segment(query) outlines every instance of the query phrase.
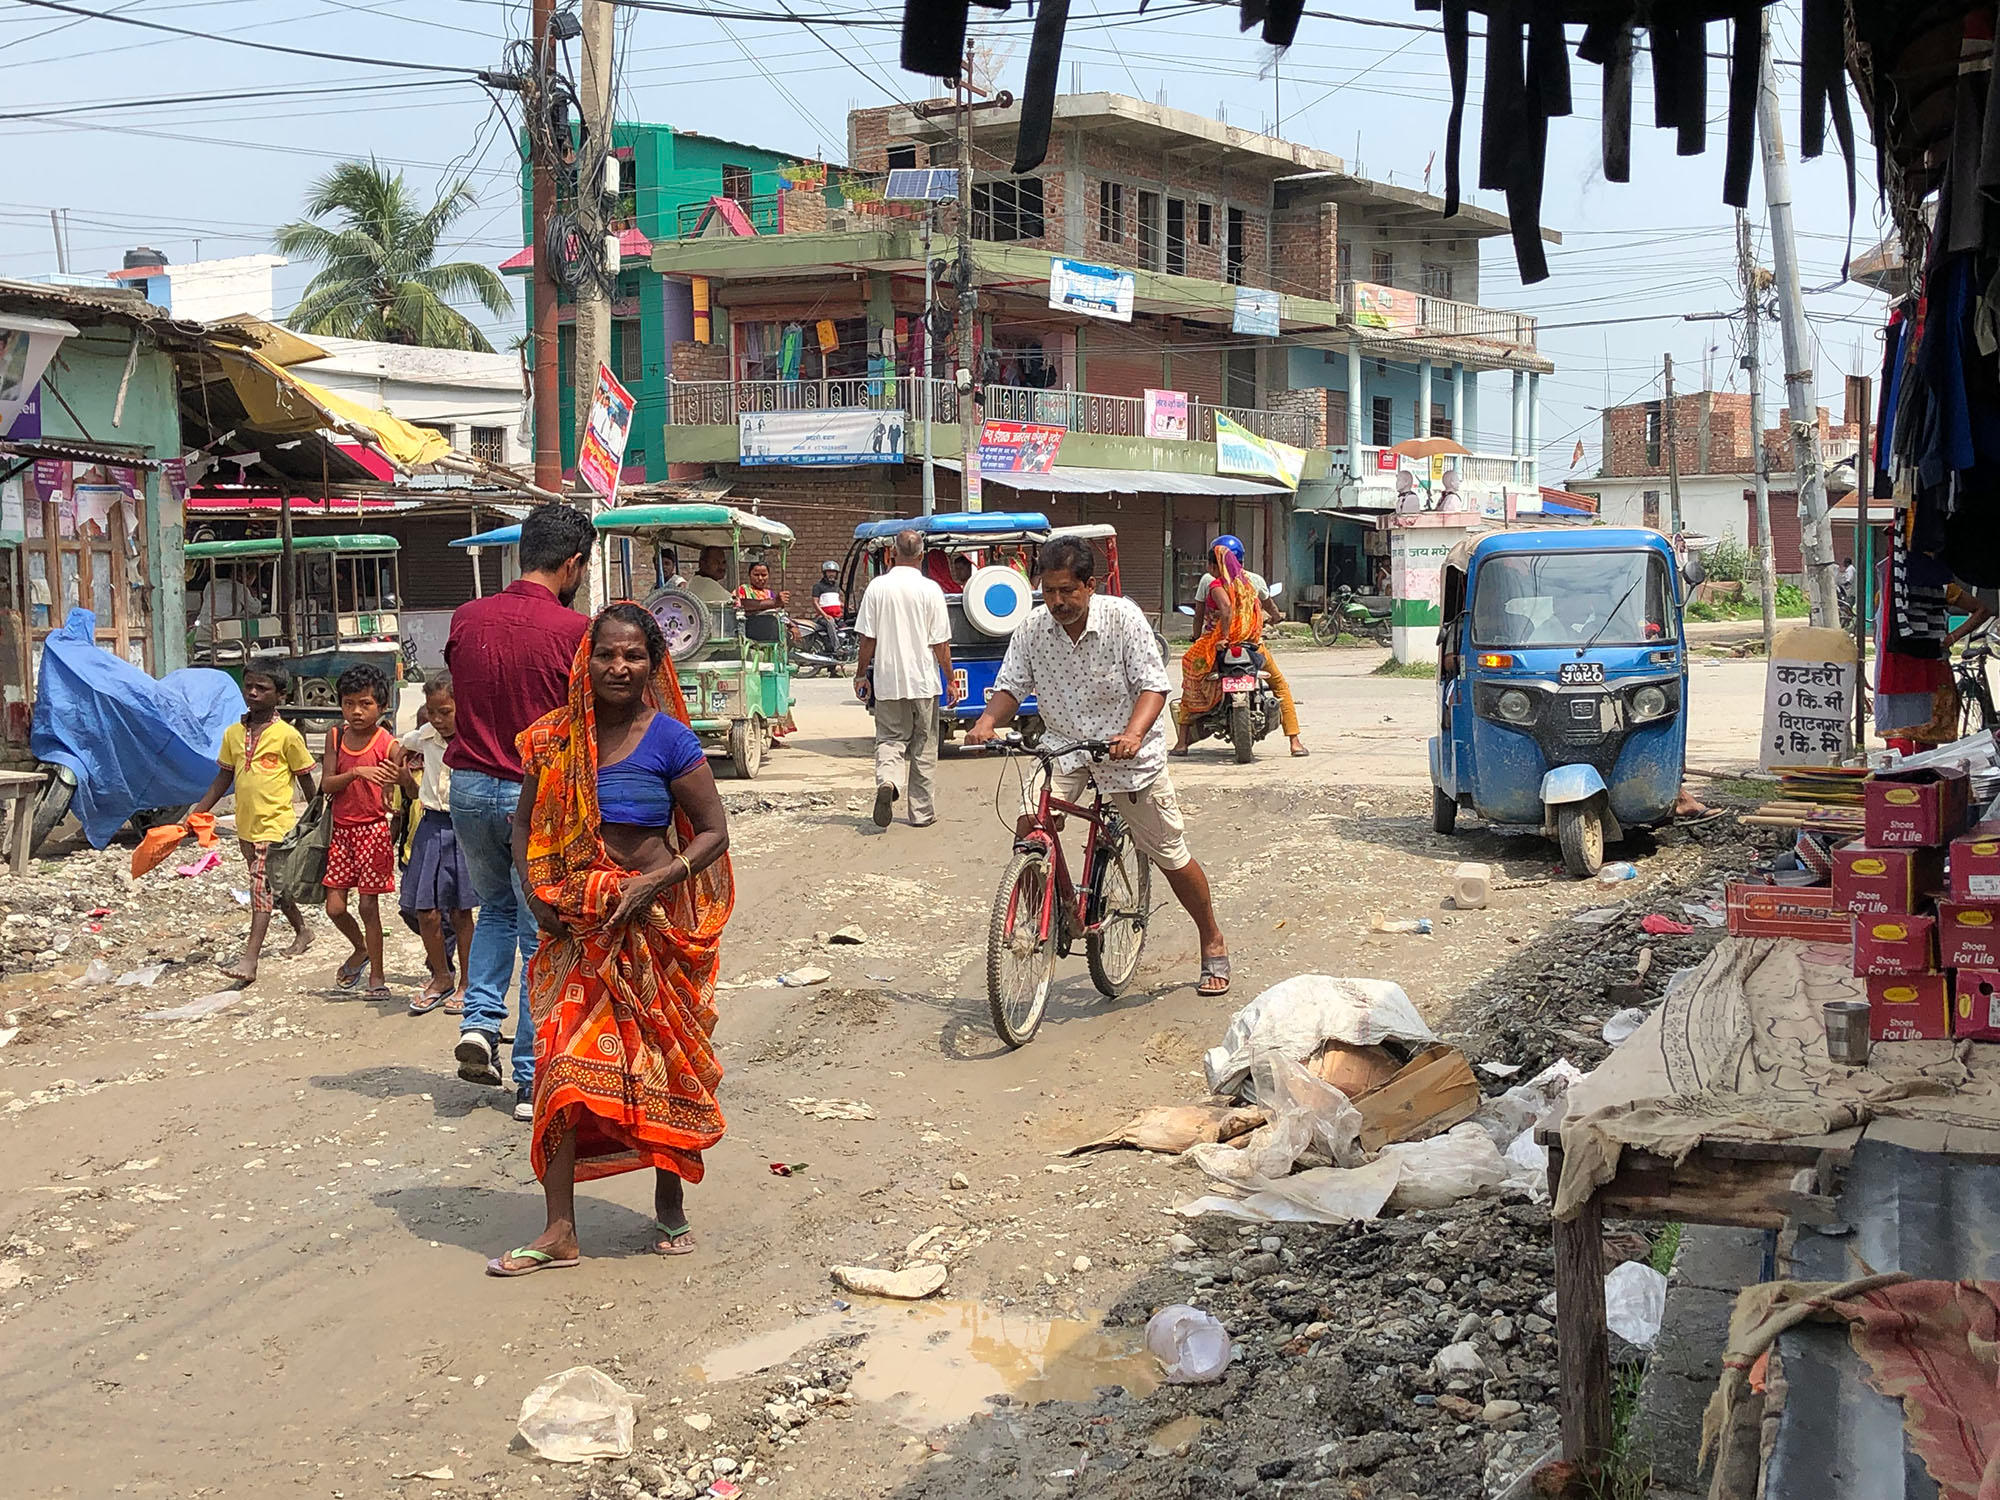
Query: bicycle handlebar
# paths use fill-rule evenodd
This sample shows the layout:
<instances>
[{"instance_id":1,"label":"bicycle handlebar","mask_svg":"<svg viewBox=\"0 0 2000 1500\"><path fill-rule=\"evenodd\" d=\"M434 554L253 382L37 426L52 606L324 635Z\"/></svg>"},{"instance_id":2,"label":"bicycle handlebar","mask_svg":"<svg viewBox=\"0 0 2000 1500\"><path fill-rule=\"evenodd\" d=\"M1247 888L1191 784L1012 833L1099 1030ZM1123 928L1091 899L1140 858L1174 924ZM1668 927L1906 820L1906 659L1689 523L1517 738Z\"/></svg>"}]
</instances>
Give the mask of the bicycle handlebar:
<instances>
[{"instance_id":1,"label":"bicycle handlebar","mask_svg":"<svg viewBox=\"0 0 2000 1500\"><path fill-rule=\"evenodd\" d=\"M1029 746L1016 734L996 737L988 743L995 749L1004 753L1031 755L1047 763L1079 751L1087 753L1095 760L1105 759L1110 753L1109 742L1098 740L1080 740L1061 747Z\"/></svg>"}]
</instances>

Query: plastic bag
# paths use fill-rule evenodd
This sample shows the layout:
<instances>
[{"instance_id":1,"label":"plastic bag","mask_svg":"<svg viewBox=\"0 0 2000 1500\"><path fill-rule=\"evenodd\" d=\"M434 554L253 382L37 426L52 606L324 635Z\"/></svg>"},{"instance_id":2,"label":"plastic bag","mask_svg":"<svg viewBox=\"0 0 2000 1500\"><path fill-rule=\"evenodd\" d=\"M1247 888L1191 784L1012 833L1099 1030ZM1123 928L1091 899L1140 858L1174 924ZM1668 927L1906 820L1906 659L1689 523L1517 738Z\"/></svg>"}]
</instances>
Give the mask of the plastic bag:
<instances>
[{"instance_id":1,"label":"plastic bag","mask_svg":"<svg viewBox=\"0 0 2000 1500\"><path fill-rule=\"evenodd\" d=\"M1603 1023L1602 1038L1615 1049L1635 1034L1651 1013L1642 1008L1633 1007L1619 1010Z\"/></svg>"},{"instance_id":2,"label":"plastic bag","mask_svg":"<svg viewBox=\"0 0 2000 1500\"><path fill-rule=\"evenodd\" d=\"M1446 1207L1458 1201L1500 1187L1508 1175L1506 1165L1490 1135L1480 1126L1467 1121L1442 1136L1425 1141L1385 1145L1381 1157L1399 1162L1403 1170L1388 1203L1398 1209Z\"/></svg>"},{"instance_id":3,"label":"plastic bag","mask_svg":"<svg viewBox=\"0 0 2000 1500\"><path fill-rule=\"evenodd\" d=\"M1366 1159L1358 1141L1363 1119L1344 1094L1289 1058L1274 1052L1263 1052L1253 1061L1248 1082L1249 1095L1271 1115L1268 1123L1251 1133L1241 1147L1228 1144L1195 1144L1183 1157L1220 1180L1244 1185L1288 1175L1302 1158L1314 1165L1360 1166Z\"/></svg>"},{"instance_id":4,"label":"plastic bag","mask_svg":"<svg viewBox=\"0 0 2000 1500\"><path fill-rule=\"evenodd\" d=\"M1403 1161L1385 1154L1373 1163L1357 1168L1322 1167L1310 1169L1276 1181L1245 1184L1255 1189L1243 1198L1209 1195L1176 1207L1175 1213L1190 1218L1211 1214L1252 1223L1298 1223L1337 1224L1378 1218L1404 1172Z\"/></svg>"},{"instance_id":5,"label":"plastic bag","mask_svg":"<svg viewBox=\"0 0 2000 1500\"><path fill-rule=\"evenodd\" d=\"M1664 1318L1668 1278L1649 1265L1638 1261L1628 1261L1616 1267L1607 1275L1605 1283L1606 1316L1609 1329L1638 1348L1650 1349L1657 1338Z\"/></svg>"},{"instance_id":6,"label":"plastic bag","mask_svg":"<svg viewBox=\"0 0 2000 1500\"><path fill-rule=\"evenodd\" d=\"M1229 1367L1232 1344L1227 1330L1211 1314L1184 1304L1165 1306L1150 1319L1146 1331L1146 1347L1164 1365L1164 1378L1167 1384L1205 1383L1219 1380Z\"/></svg>"},{"instance_id":7,"label":"plastic bag","mask_svg":"<svg viewBox=\"0 0 2000 1500\"><path fill-rule=\"evenodd\" d=\"M1241 1009L1230 1022L1219 1045L1204 1054L1204 1070L1210 1089L1219 1094L1235 1094L1248 1077L1254 1056L1272 1051L1302 1063L1330 1039L1363 1046L1394 1040L1428 1044L1436 1039L1400 986L1387 981L1308 974L1293 977L1267 989Z\"/></svg>"},{"instance_id":8,"label":"plastic bag","mask_svg":"<svg viewBox=\"0 0 2000 1500\"><path fill-rule=\"evenodd\" d=\"M523 1401L518 1426L520 1435L538 1455L555 1462L574 1463L602 1457L626 1457L633 1451L636 1410L639 1398L593 1367L580 1365L558 1373L534 1389Z\"/></svg>"},{"instance_id":9,"label":"plastic bag","mask_svg":"<svg viewBox=\"0 0 2000 1500\"><path fill-rule=\"evenodd\" d=\"M1546 1120L1564 1099L1570 1086L1584 1077L1584 1073L1566 1059L1560 1059L1526 1082L1512 1087L1499 1096L1485 1101L1472 1120L1487 1131L1498 1147L1509 1146L1527 1129Z\"/></svg>"},{"instance_id":10,"label":"plastic bag","mask_svg":"<svg viewBox=\"0 0 2000 1500\"><path fill-rule=\"evenodd\" d=\"M1507 1194L1525 1196L1536 1202L1548 1201L1548 1149L1536 1142L1534 1126L1525 1130L1510 1143L1504 1155L1508 1172L1501 1189Z\"/></svg>"}]
</instances>

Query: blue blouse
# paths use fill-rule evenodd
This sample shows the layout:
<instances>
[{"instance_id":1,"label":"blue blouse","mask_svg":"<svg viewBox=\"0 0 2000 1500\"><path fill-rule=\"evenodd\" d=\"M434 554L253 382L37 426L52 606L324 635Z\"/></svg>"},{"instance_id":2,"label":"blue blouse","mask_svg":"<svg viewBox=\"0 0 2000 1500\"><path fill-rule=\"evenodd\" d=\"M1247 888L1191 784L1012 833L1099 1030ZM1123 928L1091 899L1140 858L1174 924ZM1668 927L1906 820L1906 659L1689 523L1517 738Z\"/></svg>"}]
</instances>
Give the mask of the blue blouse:
<instances>
[{"instance_id":1,"label":"blue blouse","mask_svg":"<svg viewBox=\"0 0 2000 1500\"><path fill-rule=\"evenodd\" d=\"M664 828L672 825L674 805L670 782L704 762L704 753L696 733L668 712L658 711L636 747L627 757L610 765L600 765L597 790L602 820L645 828Z\"/></svg>"}]
</instances>

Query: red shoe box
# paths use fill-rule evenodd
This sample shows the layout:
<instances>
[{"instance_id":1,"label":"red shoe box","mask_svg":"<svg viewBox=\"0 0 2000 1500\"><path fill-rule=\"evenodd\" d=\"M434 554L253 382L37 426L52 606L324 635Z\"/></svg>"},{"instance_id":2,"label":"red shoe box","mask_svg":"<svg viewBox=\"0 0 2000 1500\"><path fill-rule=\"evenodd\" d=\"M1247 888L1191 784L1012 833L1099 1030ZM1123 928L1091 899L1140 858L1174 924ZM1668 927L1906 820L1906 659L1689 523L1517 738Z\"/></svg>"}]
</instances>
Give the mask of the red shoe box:
<instances>
[{"instance_id":1,"label":"red shoe box","mask_svg":"<svg viewBox=\"0 0 2000 1500\"><path fill-rule=\"evenodd\" d=\"M1851 918L1847 909L1835 903L1833 890L1829 886L1793 887L1733 881L1726 888L1726 930L1734 936L1794 938L1810 942L1845 943L1851 941Z\"/></svg>"},{"instance_id":2,"label":"red shoe box","mask_svg":"<svg viewBox=\"0 0 2000 1500\"><path fill-rule=\"evenodd\" d=\"M1952 843L1950 864L1951 894L1958 901L2000 900L2000 823L1981 823Z\"/></svg>"},{"instance_id":3,"label":"red shoe box","mask_svg":"<svg viewBox=\"0 0 2000 1500\"><path fill-rule=\"evenodd\" d=\"M2000 903L1941 901L1937 906L1938 938L1941 967L2000 972Z\"/></svg>"},{"instance_id":4,"label":"red shoe box","mask_svg":"<svg viewBox=\"0 0 2000 1500\"><path fill-rule=\"evenodd\" d=\"M1965 969L1956 971L1953 987L1952 1034L1955 1038L2000 1042L2000 971Z\"/></svg>"},{"instance_id":5,"label":"red shoe box","mask_svg":"<svg viewBox=\"0 0 2000 1500\"><path fill-rule=\"evenodd\" d=\"M1853 918L1852 934L1853 953L1852 972L1858 977L1925 974L1936 970L1935 918L1931 916L1895 915Z\"/></svg>"},{"instance_id":6,"label":"red shoe box","mask_svg":"<svg viewBox=\"0 0 2000 1500\"><path fill-rule=\"evenodd\" d=\"M1851 841L1833 849L1833 906L1858 915L1900 915L1915 912L1944 884L1943 850L1927 848L1883 848Z\"/></svg>"},{"instance_id":7,"label":"red shoe box","mask_svg":"<svg viewBox=\"0 0 2000 1500\"><path fill-rule=\"evenodd\" d=\"M1951 1037L1951 976L1940 972L1931 974L1872 977L1865 981L1870 1007L1870 1036L1873 1041L1943 1040Z\"/></svg>"},{"instance_id":8,"label":"red shoe box","mask_svg":"<svg viewBox=\"0 0 2000 1500\"><path fill-rule=\"evenodd\" d=\"M1965 831L1969 821L1970 781L1964 770L1953 767L1944 769L1877 773L1864 784L1864 823L1866 844L1872 848L1943 846Z\"/></svg>"}]
</instances>

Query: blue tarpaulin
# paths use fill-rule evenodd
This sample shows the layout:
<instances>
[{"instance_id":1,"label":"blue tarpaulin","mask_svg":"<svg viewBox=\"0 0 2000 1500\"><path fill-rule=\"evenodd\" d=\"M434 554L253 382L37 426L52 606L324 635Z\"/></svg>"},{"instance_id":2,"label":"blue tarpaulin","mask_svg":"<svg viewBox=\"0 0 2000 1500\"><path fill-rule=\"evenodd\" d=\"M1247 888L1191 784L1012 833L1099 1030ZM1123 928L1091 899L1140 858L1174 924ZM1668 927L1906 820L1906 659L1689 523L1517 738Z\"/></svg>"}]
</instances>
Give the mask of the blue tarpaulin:
<instances>
[{"instance_id":1,"label":"blue tarpaulin","mask_svg":"<svg viewBox=\"0 0 2000 1500\"><path fill-rule=\"evenodd\" d=\"M223 732L245 711L241 691L227 673L205 668L182 669L157 680L96 643L94 613L77 608L45 639L32 724L31 750L39 760L70 769L78 783L72 807L93 847L104 848L135 811L188 804L199 799L216 775Z\"/></svg>"}]
</instances>

